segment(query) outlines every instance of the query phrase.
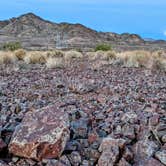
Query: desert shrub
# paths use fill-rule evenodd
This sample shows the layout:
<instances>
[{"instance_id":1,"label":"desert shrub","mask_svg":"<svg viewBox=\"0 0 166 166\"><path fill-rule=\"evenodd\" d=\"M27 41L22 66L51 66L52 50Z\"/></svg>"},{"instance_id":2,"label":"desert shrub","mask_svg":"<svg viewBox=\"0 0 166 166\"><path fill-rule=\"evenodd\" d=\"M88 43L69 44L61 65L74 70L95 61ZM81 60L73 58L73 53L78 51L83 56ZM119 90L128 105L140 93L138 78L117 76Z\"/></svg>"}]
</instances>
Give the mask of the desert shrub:
<instances>
[{"instance_id":1,"label":"desert shrub","mask_svg":"<svg viewBox=\"0 0 166 166\"><path fill-rule=\"evenodd\" d=\"M6 43L2 46L3 50L12 51L14 51L18 49L21 49L21 45L20 42L10 42Z\"/></svg>"},{"instance_id":2,"label":"desert shrub","mask_svg":"<svg viewBox=\"0 0 166 166\"><path fill-rule=\"evenodd\" d=\"M65 60L78 59L82 58L83 56L83 54L77 51L72 50L70 51L65 52L64 58L65 56Z\"/></svg>"},{"instance_id":3,"label":"desert shrub","mask_svg":"<svg viewBox=\"0 0 166 166\"><path fill-rule=\"evenodd\" d=\"M12 64L16 62L17 62L18 59L17 58L12 52L7 52L1 51L0 54L0 64Z\"/></svg>"},{"instance_id":4,"label":"desert shrub","mask_svg":"<svg viewBox=\"0 0 166 166\"><path fill-rule=\"evenodd\" d=\"M19 59L17 60L24 60L24 58L26 55L26 51L23 49L19 49L14 52L15 56Z\"/></svg>"},{"instance_id":5,"label":"desert shrub","mask_svg":"<svg viewBox=\"0 0 166 166\"><path fill-rule=\"evenodd\" d=\"M24 58L25 63L30 64L37 64L35 63L44 64L45 63L47 58L45 53L40 51L31 51L33 52L28 52L26 56Z\"/></svg>"},{"instance_id":6,"label":"desert shrub","mask_svg":"<svg viewBox=\"0 0 166 166\"><path fill-rule=\"evenodd\" d=\"M104 53L104 54L102 58L104 60L108 60L106 61L112 60L116 58L116 52L114 51L107 51L105 52Z\"/></svg>"},{"instance_id":7,"label":"desert shrub","mask_svg":"<svg viewBox=\"0 0 166 166\"><path fill-rule=\"evenodd\" d=\"M64 59L62 58L55 57L53 58L47 58L46 63L47 68L63 68L64 66Z\"/></svg>"},{"instance_id":8,"label":"desert shrub","mask_svg":"<svg viewBox=\"0 0 166 166\"><path fill-rule=\"evenodd\" d=\"M166 59L160 58L154 58L153 60L153 64L152 69L154 69L166 71Z\"/></svg>"},{"instance_id":9,"label":"desert shrub","mask_svg":"<svg viewBox=\"0 0 166 166\"><path fill-rule=\"evenodd\" d=\"M152 64L152 60L151 53L147 51L128 51L121 53L117 54L117 59L121 59L123 61L123 65L126 67L143 67L150 68Z\"/></svg>"},{"instance_id":10,"label":"desert shrub","mask_svg":"<svg viewBox=\"0 0 166 166\"><path fill-rule=\"evenodd\" d=\"M166 71L166 55L164 51L156 51L152 53L153 60L153 64L152 69L155 69L162 70Z\"/></svg>"},{"instance_id":11,"label":"desert shrub","mask_svg":"<svg viewBox=\"0 0 166 166\"><path fill-rule=\"evenodd\" d=\"M96 52L86 52L85 55L88 59L93 60L95 59L95 56Z\"/></svg>"},{"instance_id":12,"label":"desert shrub","mask_svg":"<svg viewBox=\"0 0 166 166\"><path fill-rule=\"evenodd\" d=\"M65 56L64 55L64 52L59 50L54 50L52 51L47 51L46 54L48 58L61 57Z\"/></svg>"},{"instance_id":13,"label":"desert shrub","mask_svg":"<svg viewBox=\"0 0 166 166\"><path fill-rule=\"evenodd\" d=\"M107 44L98 44L95 49L95 51L100 51L98 50L104 51L108 51L112 50L112 49L111 45Z\"/></svg>"},{"instance_id":14,"label":"desert shrub","mask_svg":"<svg viewBox=\"0 0 166 166\"><path fill-rule=\"evenodd\" d=\"M97 60L97 59L101 60L105 60L108 61L112 60L116 58L116 52L114 51L104 51L98 50L100 51L93 52L89 52L85 55L87 55L89 59L93 60Z\"/></svg>"}]
</instances>

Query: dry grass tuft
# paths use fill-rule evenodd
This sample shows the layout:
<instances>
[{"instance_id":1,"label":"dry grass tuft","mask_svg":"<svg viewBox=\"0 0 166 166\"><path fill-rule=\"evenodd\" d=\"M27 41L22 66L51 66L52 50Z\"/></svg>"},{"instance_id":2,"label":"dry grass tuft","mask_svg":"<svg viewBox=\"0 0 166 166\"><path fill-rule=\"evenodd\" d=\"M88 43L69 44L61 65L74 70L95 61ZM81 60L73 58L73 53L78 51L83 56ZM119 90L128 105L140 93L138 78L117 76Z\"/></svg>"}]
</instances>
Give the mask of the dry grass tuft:
<instances>
[{"instance_id":1,"label":"dry grass tuft","mask_svg":"<svg viewBox=\"0 0 166 166\"><path fill-rule=\"evenodd\" d=\"M122 66L129 67L142 67L151 68L152 64L152 57L150 52L146 51L128 51L121 53L117 54L117 57L116 58L120 60L122 61L120 62L124 65Z\"/></svg>"},{"instance_id":2,"label":"dry grass tuft","mask_svg":"<svg viewBox=\"0 0 166 166\"><path fill-rule=\"evenodd\" d=\"M65 61L66 60L78 59L83 58L83 54L77 51L72 50L70 51L65 52L64 59L65 57Z\"/></svg>"},{"instance_id":3,"label":"dry grass tuft","mask_svg":"<svg viewBox=\"0 0 166 166\"><path fill-rule=\"evenodd\" d=\"M112 60L116 58L116 52L114 51L100 51L102 50L95 52L89 52L85 55L88 56L89 59L94 60L98 60L96 59L108 61Z\"/></svg>"},{"instance_id":4,"label":"dry grass tuft","mask_svg":"<svg viewBox=\"0 0 166 166\"><path fill-rule=\"evenodd\" d=\"M47 57L45 52L37 51L30 51L32 52L28 52L26 56L24 58L25 63L30 64L36 64L37 63L42 64L46 63L46 61Z\"/></svg>"},{"instance_id":5,"label":"dry grass tuft","mask_svg":"<svg viewBox=\"0 0 166 166\"><path fill-rule=\"evenodd\" d=\"M0 64L12 64L16 63L18 59L17 58L13 53L14 52L9 52L1 51L0 54Z\"/></svg>"},{"instance_id":6,"label":"dry grass tuft","mask_svg":"<svg viewBox=\"0 0 166 166\"><path fill-rule=\"evenodd\" d=\"M15 55L18 59L19 60L24 60L24 58L26 55L26 51L23 49L18 49L20 50L16 50L14 53Z\"/></svg>"},{"instance_id":7,"label":"dry grass tuft","mask_svg":"<svg viewBox=\"0 0 166 166\"><path fill-rule=\"evenodd\" d=\"M46 63L47 68L64 68L64 59L62 58L55 57L53 58L47 58Z\"/></svg>"},{"instance_id":8,"label":"dry grass tuft","mask_svg":"<svg viewBox=\"0 0 166 166\"><path fill-rule=\"evenodd\" d=\"M153 60L153 64L152 69L162 70L166 71L166 53L162 51L163 52L159 51L154 52L152 54Z\"/></svg>"},{"instance_id":9,"label":"dry grass tuft","mask_svg":"<svg viewBox=\"0 0 166 166\"><path fill-rule=\"evenodd\" d=\"M57 58L64 57L64 52L59 50L55 50L51 51L47 51L46 54L48 58Z\"/></svg>"}]
</instances>

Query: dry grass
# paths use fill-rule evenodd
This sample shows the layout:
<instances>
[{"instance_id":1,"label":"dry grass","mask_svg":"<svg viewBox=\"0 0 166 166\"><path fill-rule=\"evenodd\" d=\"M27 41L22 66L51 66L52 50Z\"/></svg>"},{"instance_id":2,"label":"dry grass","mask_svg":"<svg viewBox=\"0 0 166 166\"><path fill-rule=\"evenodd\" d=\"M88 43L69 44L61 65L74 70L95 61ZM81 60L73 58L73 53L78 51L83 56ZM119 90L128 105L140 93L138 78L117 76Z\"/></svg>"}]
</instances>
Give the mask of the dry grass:
<instances>
[{"instance_id":1,"label":"dry grass","mask_svg":"<svg viewBox=\"0 0 166 166\"><path fill-rule=\"evenodd\" d=\"M117 53L113 51L106 51L88 52L84 55L90 59L91 60L92 68L97 69L97 68L102 66L103 65L108 64L125 67L138 67L147 68L153 70L161 70L166 71L166 52L159 50L160 51L151 52L138 50L136 51L126 51L121 53ZM13 52L9 51L0 51L0 64L14 64L19 60L24 60L25 63L30 64L45 64L49 68L62 68L66 66L68 64L74 59L81 59L83 56L83 54L79 52L71 50L72 51L67 51L65 52L57 50L49 51L29 51L29 52L22 49Z\"/></svg>"},{"instance_id":2,"label":"dry grass","mask_svg":"<svg viewBox=\"0 0 166 166\"><path fill-rule=\"evenodd\" d=\"M61 58L59 57L64 57L64 52L59 50L53 50L51 51L47 51L46 54L48 58L59 58L57 57Z\"/></svg>"},{"instance_id":3,"label":"dry grass","mask_svg":"<svg viewBox=\"0 0 166 166\"><path fill-rule=\"evenodd\" d=\"M46 63L47 56L45 52L37 51L30 51L32 52L28 52L26 56L24 58L25 63L30 64L36 64L37 63L42 64Z\"/></svg>"},{"instance_id":4,"label":"dry grass","mask_svg":"<svg viewBox=\"0 0 166 166\"><path fill-rule=\"evenodd\" d=\"M46 61L46 67L49 68L64 68L65 65L64 60L63 58L53 57L55 58L47 58Z\"/></svg>"},{"instance_id":5,"label":"dry grass","mask_svg":"<svg viewBox=\"0 0 166 166\"><path fill-rule=\"evenodd\" d=\"M24 60L24 58L26 55L26 51L23 49L18 49L20 50L16 50L14 53L15 55L18 59L19 60Z\"/></svg>"},{"instance_id":6,"label":"dry grass","mask_svg":"<svg viewBox=\"0 0 166 166\"><path fill-rule=\"evenodd\" d=\"M16 56L14 56L16 55L12 53L14 52L7 52L1 51L0 54L0 64L13 64L17 62L18 60Z\"/></svg>"},{"instance_id":7,"label":"dry grass","mask_svg":"<svg viewBox=\"0 0 166 166\"><path fill-rule=\"evenodd\" d=\"M153 66L152 67L153 69L162 70L166 71L166 53L162 51L157 51L152 53L153 61Z\"/></svg>"},{"instance_id":8,"label":"dry grass","mask_svg":"<svg viewBox=\"0 0 166 166\"><path fill-rule=\"evenodd\" d=\"M72 50L70 51L65 52L64 59L65 57L65 61L66 60L79 59L83 57L83 54L77 51Z\"/></svg>"},{"instance_id":9,"label":"dry grass","mask_svg":"<svg viewBox=\"0 0 166 166\"><path fill-rule=\"evenodd\" d=\"M94 60L98 60L96 59L108 61L112 60L116 58L116 52L114 51L100 51L102 50L95 52L88 52L86 55L90 58L88 59Z\"/></svg>"},{"instance_id":10,"label":"dry grass","mask_svg":"<svg viewBox=\"0 0 166 166\"><path fill-rule=\"evenodd\" d=\"M121 64L126 67L142 67L151 68L151 67L153 63L153 59L150 52L146 51L125 51L127 52L119 53L116 55L116 59L120 59L118 60L121 61Z\"/></svg>"}]
</instances>

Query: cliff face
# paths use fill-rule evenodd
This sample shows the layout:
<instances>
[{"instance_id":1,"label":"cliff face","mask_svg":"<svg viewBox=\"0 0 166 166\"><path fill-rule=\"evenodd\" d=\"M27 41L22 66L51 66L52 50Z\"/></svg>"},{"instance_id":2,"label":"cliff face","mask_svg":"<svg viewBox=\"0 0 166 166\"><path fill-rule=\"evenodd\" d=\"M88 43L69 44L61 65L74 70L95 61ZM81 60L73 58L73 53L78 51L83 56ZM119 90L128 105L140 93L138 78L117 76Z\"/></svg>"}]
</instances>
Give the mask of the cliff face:
<instances>
[{"instance_id":1,"label":"cliff face","mask_svg":"<svg viewBox=\"0 0 166 166\"><path fill-rule=\"evenodd\" d=\"M17 18L13 18L9 20L0 21L0 45L6 42L13 41L20 41L23 47L29 49L44 49L63 48L61 49L75 48L88 49L93 48L99 43L108 43L112 44L116 48L123 48L138 46L145 46L147 43L139 36L135 34L131 34L125 33L120 35L115 33L107 32L107 33L95 31L80 24L76 24L62 23L59 24L47 21L39 17L32 13L28 13Z\"/></svg>"}]
</instances>

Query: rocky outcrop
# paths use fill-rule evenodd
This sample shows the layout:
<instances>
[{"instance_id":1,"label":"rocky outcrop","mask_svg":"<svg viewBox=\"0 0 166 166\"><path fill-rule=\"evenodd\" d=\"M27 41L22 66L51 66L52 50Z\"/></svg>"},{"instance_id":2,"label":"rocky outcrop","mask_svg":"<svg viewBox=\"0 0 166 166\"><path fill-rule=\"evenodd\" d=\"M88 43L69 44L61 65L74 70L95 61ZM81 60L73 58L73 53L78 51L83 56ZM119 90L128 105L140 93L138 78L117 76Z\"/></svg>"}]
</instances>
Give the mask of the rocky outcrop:
<instances>
[{"instance_id":1,"label":"rocky outcrop","mask_svg":"<svg viewBox=\"0 0 166 166\"><path fill-rule=\"evenodd\" d=\"M15 155L18 156L40 160L44 158L49 158L47 159L60 157L63 151L70 134L69 129L69 124L68 115L57 107L57 105L52 105L54 106L49 106L42 109L37 110L33 112L28 112L25 116L21 125L17 127L12 137L11 141L9 145L9 151Z\"/></svg>"},{"instance_id":2,"label":"rocky outcrop","mask_svg":"<svg viewBox=\"0 0 166 166\"><path fill-rule=\"evenodd\" d=\"M47 21L39 17L32 13L28 13L19 17L10 19L11 20L0 21L0 47L6 42L15 41L20 41L23 47L27 49L37 50L59 48L64 49L77 48L86 50L94 48L98 43L107 43L113 45L115 49L122 49L126 48L131 49L135 49L140 47L141 49L145 47L151 48L149 44L157 47L158 43L163 47L166 46L165 42L159 43L161 42L145 42L141 37L135 34L131 34L127 33L120 34L109 32L103 33L105 32L98 32L80 24L61 23L59 24Z\"/></svg>"}]
</instances>

